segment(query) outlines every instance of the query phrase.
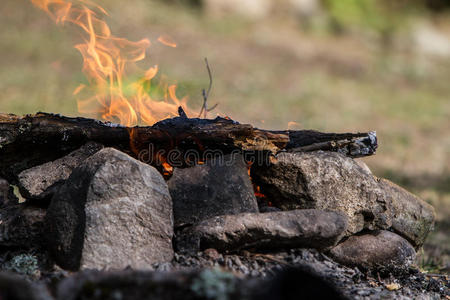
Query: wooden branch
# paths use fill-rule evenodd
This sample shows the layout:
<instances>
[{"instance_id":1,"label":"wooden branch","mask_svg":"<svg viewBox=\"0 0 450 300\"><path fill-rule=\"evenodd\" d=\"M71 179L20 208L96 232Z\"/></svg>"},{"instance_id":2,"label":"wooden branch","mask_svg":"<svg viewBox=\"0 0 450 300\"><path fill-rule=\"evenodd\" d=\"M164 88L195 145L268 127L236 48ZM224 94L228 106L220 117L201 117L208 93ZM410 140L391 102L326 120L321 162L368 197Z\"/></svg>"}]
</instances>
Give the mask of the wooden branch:
<instances>
[{"instance_id":1,"label":"wooden branch","mask_svg":"<svg viewBox=\"0 0 450 300\"><path fill-rule=\"evenodd\" d=\"M200 118L203 112L204 114L204 118L208 117L207 116L207 113L211 111L217 107L218 103L217 103L210 108L208 108L207 102L212 86L213 80L211 70L207 58L205 58L205 62L209 78L209 86L207 91L204 89L202 90L203 104L200 112L198 116Z\"/></svg>"},{"instance_id":2,"label":"wooden branch","mask_svg":"<svg viewBox=\"0 0 450 300\"><path fill-rule=\"evenodd\" d=\"M94 141L109 147L116 148L138 158L150 151L164 157L171 150L176 149L183 153L187 151L197 151L201 153L207 150L220 151L225 154L238 150L246 152L262 152L270 154L275 154L281 151L310 151L319 150L338 151L352 157L365 156L375 153L377 142L375 133L347 133L343 134L323 133L309 130L299 131L272 131L257 129L247 124L240 124L232 120L219 117L215 119L203 119L179 117L163 120L150 127L126 127L116 124L78 117L74 118L45 113L38 113L34 115L19 116L8 114L0 114L0 174L8 178L27 168L56 159L80 147L88 141Z\"/></svg>"}]
</instances>

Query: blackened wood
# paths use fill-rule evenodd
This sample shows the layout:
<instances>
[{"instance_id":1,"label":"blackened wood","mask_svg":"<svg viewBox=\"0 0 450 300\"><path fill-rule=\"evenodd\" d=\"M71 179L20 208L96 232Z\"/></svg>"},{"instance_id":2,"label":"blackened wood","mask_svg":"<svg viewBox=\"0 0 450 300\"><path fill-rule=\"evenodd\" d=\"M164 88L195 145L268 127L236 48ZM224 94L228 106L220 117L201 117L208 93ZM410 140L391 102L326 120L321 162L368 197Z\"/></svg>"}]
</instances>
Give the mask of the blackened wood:
<instances>
[{"instance_id":1,"label":"blackened wood","mask_svg":"<svg viewBox=\"0 0 450 300\"><path fill-rule=\"evenodd\" d=\"M280 151L304 151L321 150L338 151L353 157L370 155L374 153L377 146L376 135L372 133L347 133L343 134L323 133L308 130L298 131L273 131L256 129L250 125L223 118L209 119L187 118L179 117L163 120L149 127L126 127L116 124L78 117L72 118L59 115L44 113L38 113L33 115L19 116L8 114L0 114L0 173L7 178L12 178L22 170L56 159L80 147L89 141L94 141L109 147L113 147L154 165L154 159L164 158L170 150L178 149L182 156L188 151L196 151L201 154L207 150L220 152L226 154L236 150L247 152L262 152L274 154Z\"/></svg>"},{"instance_id":2,"label":"blackened wood","mask_svg":"<svg viewBox=\"0 0 450 300\"><path fill-rule=\"evenodd\" d=\"M321 150L339 152L351 157L361 157L371 155L375 153L378 146L377 141L376 132L362 133L323 133L311 130L304 130L300 131L289 131L290 141L286 147L289 152L307 152Z\"/></svg>"}]
</instances>

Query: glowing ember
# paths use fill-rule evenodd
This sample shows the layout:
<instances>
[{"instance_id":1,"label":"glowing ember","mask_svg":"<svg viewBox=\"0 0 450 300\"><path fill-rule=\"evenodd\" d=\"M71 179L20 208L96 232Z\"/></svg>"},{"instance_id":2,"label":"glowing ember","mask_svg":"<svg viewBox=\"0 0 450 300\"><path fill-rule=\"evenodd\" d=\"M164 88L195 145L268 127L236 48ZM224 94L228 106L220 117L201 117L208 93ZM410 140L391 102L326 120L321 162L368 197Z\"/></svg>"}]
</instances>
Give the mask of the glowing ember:
<instances>
[{"instance_id":1,"label":"glowing ember","mask_svg":"<svg viewBox=\"0 0 450 300\"><path fill-rule=\"evenodd\" d=\"M150 96L151 84L158 71L158 66L154 66L148 69L140 79L130 82L125 77L125 71L139 61L144 60L146 50L151 44L149 40L145 39L135 42L112 35L110 28L102 18L108 14L103 8L88 0L31 0L34 5L43 10L58 24L72 23L81 29L82 37L84 42L75 46L83 56L83 70L89 81L89 85L81 85L74 91L74 95L88 92L90 96L84 99L78 99L78 108L79 112L113 122L129 126L140 124L150 125L162 119L178 115L178 107L182 106L185 112L189 114L192 112L186 107L186 99L178 99L175 93L176 85L162 87L166 90L164 99L154 99ZM169 36L162 36L157 40L167 46L176 47L176 43Z\"/></svg>"},{"instance_id":2,"label":"glowing ember","mask_svg":"<svg viewBox=\"0 0 450 300\"><path fill-rule=\"evenodd\" d=\"M265 199L266 197L266 195L261 192L261 190L260 186L256 185L253 181L252 177L251 176L251 168L253 163L251 162L247 162L247 171L253 186L255 196L258 198L262 198ZM271 202L268 202L268 206L272 206Z\"/></svg>"},{"instance_id":3,"label":"glowing ember","mask_svg":"<svg viewBox=\"0 0 450 300\"><path fill-rule=\"evenodd\" d=\"M173 171L173 167L169 164L167 162L163 162L162 165L164 169L163 174L163 175L167 176L172 175Z\"/></svg>"},{"instance_id":4,"label":"glowing ember","mask_svg":"<svg viewBox=\"0 0 450 300\"><path fill-rule=\"evenodd\" d=\"M261 198L266 198L266 194L265 196L261 191L260 186L256 186L254 190L255 190L255 196Z\"/></svg>"}]
</instances>

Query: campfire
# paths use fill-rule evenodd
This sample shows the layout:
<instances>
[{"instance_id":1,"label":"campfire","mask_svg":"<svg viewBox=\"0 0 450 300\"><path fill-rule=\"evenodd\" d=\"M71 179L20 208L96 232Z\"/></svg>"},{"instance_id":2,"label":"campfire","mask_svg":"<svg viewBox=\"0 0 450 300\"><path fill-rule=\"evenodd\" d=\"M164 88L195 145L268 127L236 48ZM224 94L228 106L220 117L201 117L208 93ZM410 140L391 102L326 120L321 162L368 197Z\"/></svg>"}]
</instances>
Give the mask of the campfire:
<instances>
[{"instance_id":1,"label":"campfire","mask_svg":"<svg viewBox=\"0 0 450 300\"><path fill-rule=\"evenodd\" d=\"M33 299L40 297L78 299L230 299L234 297L249 299L292 299L284 295L287 290L303 295L333 298L351 298L378 293L380 289L391 290L393 297L401 296L401 285L413 286L405 276L416 276L416 281L427 281L427 275L412 270L416 252L423 244L434 223L434 210L430 205L393 183L373 175L368 167L358 158L374 155L378 146L376 133L325 133L312 130L264 130L224 117L207 118L209 89L203 92L204 102L200 114L187 106L186 98L177 99L175 86L155 81L159 66L150 66L135 82L126 78L127 71L136 70L135 63L144 59L151 42L145 39L135 42L114 36L105 21L106 10L90 1L31 0L59 24L71 24L80 30L82 42L74 47L83 55L83 70L90 82L75 89L81 117L69 117L42 112L24 116L0 113L0 205L0 238L5 264L35 282L21 282L8 275L0 275L0 282L10 282L10 295L17 295L22 288ZM163 35L156 40L170 49L177 45L170 37ZM152 93L154 85L163 96L160 100ZM21 200L11 191L18 186ZM423 291L415 289L415 295L422 295Z\"/></svg>"}]
</instances>

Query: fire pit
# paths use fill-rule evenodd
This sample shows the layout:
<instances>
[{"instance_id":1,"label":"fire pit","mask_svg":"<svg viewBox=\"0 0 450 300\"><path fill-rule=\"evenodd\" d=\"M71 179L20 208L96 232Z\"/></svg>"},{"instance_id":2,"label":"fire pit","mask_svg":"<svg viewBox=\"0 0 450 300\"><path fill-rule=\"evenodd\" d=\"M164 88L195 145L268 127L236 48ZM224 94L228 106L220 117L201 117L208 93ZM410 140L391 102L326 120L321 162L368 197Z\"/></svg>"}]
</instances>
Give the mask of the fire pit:
<instances>
[{"instance_id":1,"label":"fire pit","mask_svg":"<svg viewBox=\"0 0 450 300\"><path fill-rule=\"evenodd\" d=\"M343 299L443 297L448 291L448 277L423 274L414 265L416 251L422 246L434 223L434 209L424 201L388 180L374 176L360 158L375 154L378 146L376 133L325 133L312 130L264 130L223 117L207 119L209 89L203 92L204 100L201 112L197 115L175 96L175 86L166 87L167 99L160 101L150 96L149 85L158 72L157 66L149 68L141 79L130 84L127 97L124 91L124 70L131 64L144 58L149 41L132 42L113 36L102 17L103 8L87 2L31 0L59 23L73 23L83 31L85 42L76 46L84 57L84 70L91 84L77 88L76 95L95 90L94 96L79 100L79 111L84 114L92 113L104 120L44 113L22 116L0 113L0 242L1 250L0 296L9 299L230 299L295 299L303 297L318 297ZM176 43L165 35L157 40L168 47L176 47Z\"/></svg>"},{"instance_id":2,"label":"fire pit","mask_svg":"<svg viewBox=\"0 0 450 300\"><path fill-rule=\"evenodd\" d=\"M13 266L15 260L36 260L36 264L27 275L44 282L52 277L65 278L53 293L58 297L72 293L78 297L91 297L85 286L92 283L103 297L104 289L121 283L117 292L144 298L143 282L160 287L149 294L152 298L179 297L173 286L194 298L208 298L209 293L223 293L227 297L261 297L261 285L266 293L280 296L285 289L296 290L292 277L312 283L298 293L314 294L318 288L327 296L356 298L362 295L378 295L384 290L393 288L392 295L416 295L423 293L411 285L411 277L426 283L427 277L412 268L416 249L422 245L434 222L434 212L431 206L391 182L373 176L368 168L356 158L376 153L377 141L375 133L339 134L310 131L267 131L226 119L195 119L180 117L164 120L148 127L129 127L82 118L70 118L51 114L39 113L22 117L11 115L0 115L1 176L18 187L25 201L19 204L5 180L3 186L1 220L4 261ZM442 281L438 280L430 292L442 292ZM16 262L16 268L23 273L25 268ZM65 270L80 273L72 278ZM34 284L25 288L30 290L37 288ZM369 279L379 275L386 279Z\"/></svg>"}]
</instances>

